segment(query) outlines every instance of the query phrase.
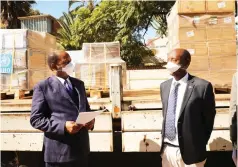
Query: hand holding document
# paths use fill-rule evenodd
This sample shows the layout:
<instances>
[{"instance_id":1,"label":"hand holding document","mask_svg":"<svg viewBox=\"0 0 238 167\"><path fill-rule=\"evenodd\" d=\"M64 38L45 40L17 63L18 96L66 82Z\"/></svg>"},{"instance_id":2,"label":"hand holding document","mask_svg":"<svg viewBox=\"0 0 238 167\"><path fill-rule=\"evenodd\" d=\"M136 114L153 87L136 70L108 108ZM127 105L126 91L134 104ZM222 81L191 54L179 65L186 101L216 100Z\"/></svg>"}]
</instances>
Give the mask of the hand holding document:
<instances>
[{"instance_id":1,"label":"hand holding document","mask_svg":"<svg viewBox=\"0 0 238 167\"><path fill-rule=\"evenodd\" d=\"M85 124L89 122L95 118L95 117L99 115L103 112L107 110L108 109L104 109L104 110L93 111L87 112L80 112L76 120L76 123L79 124Z\"/></svg>"}]
</instances>

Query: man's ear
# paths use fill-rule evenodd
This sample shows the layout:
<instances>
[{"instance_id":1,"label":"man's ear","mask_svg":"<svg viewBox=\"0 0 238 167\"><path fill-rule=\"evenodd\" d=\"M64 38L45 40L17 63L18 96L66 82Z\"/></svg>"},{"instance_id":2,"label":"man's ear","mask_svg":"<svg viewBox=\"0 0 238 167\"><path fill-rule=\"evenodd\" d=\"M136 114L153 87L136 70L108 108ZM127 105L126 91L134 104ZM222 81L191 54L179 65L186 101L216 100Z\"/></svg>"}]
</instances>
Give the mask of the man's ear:
<instances>
[{"instance_id":1,"label":"man's ear","mask_svg":"<svg viewBox=\"0 0 238 167\"><path fill-rule=\"evenodd\" d=\"M53 63L51 63L50 68L52 71L57 70L57 66Z\"/></svg>"}]
</instances>

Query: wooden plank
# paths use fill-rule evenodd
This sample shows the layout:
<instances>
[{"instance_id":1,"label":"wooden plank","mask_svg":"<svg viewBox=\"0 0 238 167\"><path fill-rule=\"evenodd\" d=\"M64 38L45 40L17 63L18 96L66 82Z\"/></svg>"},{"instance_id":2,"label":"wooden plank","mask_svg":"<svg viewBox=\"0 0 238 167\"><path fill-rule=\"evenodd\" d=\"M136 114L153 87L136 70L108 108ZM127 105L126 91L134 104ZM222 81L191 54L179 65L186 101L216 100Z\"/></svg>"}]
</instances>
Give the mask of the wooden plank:
<instances>
[{"instance_id":1,"label":"wooden plank","mask_svg":"<svg viewBox=\"0 0 238 167\"><path fill-rule=\"evenodd\" d=\"M31 109L31 107L32 99L24 99L20 100L2 100L1 103L1 112L5 112L18 111L30 111ZM95 99L97 98L88 98L89 103L92 110L97 110L102 106L106 107L110 112L112 108L112 105L109 98Z\"/></svg>"},{"instance_id":2,"label":"wooden plank","mask_svg":"<svg viewBox=\"0 0 238 167\"><path fill-rule=\"evenodd\" d=\"M160 94L160 89L142 89L140 90L124 90L123 93L123 97L134 97L147 96L159 94L158 95Z\"/></svg>"},{"instance_id":3,"label":"wooden plank","mask_svg":"<svg viewBox=\"0 0 238 167\"><path fill-rule=\"evenodd\" d=\"M91 90L90 92L90 96L91 98L95 97L98 98L102 98L102 91L98 90Z\"/></svg>"},{"instance_id":4,"label":"wooden plank","mask_svg":"<svg viewBox=\"0 0 238 167\"><path fill-rule=\"evenodd\" d=\"M30 113L2 113L0 114L1 118L1 133L31 133L40 132L40 131L33 128L30 124ZM111 113L107 112L106 112L96 117L94 129L92 132L112 132L112 118Z\"/></svg>"},{"instance_id":5,"label":"wooden plank","mask_svg":"<svg viewBox=\"0 0 238 167\"><path fill-rule=\"evenodd\" d=\"M159 152L161 147L161 133L159 132L124 132L126 133L122 133L122 146L123 152ZM229 130L214 130L211 135L211 137L208 143L207 148L208 151L231 151L232 149L232 144L229 139Z\"/></svg>"},{"instance_id":6,"label":"wooden plank","mask_svg":"<svg viewBox=\"0 0 238 167\"><path fill-rule=\"evenodd\" d=\"M139 105L139 103L144 103L150 101L157 102L155 103L160 103L161 101L160 93L156 89L154 90L148 90L147 96L146 94L143 94L143 91L145 91L144 89L141 94L140 90L139 92L138 90L138 95L135 95L137 91L133 91L133 93L127 92L126 91L126 95L123 96L123 101L131 101L137 105ZM216 99L217 106L229 106L230 96L230 94L216 94L215 97L215 101ZM156 93L151 93L150 91L154 92ZM158 108L157 106L156 108Z\"/></svg>"},{"instance_id":7,"label":"wooden plank","mask_svg":"<svg viewBox=\"0 0 238 167\"><path fill-rule=\"evenodd\" d=\"M43 143L43 133L1 133L1 151L42 151ZM112 133L89 133L90 141L90 150L93 152L112 152L113 150ZM35 139L33 140L28 140L30 139Z\"/></svg>"},{"instance_id":8,"label":"wooden plank","mask_svg":"<svg viewBox=\"0 0 238 167\"><path fill-rule=\"evenodd\" d=\"M161 131L162 129L162 123L163 119L161 110L143 110L141 111L124 111L123 110L121 119L122 123L122 131L125 132L140 132L147 131L145 132L154 131ZM214 123L214 129L229 129L229 122L230 124L229 117L230 119L229 111L228 109L217 109L217 112Z\"/></svg>"}]
</instances>

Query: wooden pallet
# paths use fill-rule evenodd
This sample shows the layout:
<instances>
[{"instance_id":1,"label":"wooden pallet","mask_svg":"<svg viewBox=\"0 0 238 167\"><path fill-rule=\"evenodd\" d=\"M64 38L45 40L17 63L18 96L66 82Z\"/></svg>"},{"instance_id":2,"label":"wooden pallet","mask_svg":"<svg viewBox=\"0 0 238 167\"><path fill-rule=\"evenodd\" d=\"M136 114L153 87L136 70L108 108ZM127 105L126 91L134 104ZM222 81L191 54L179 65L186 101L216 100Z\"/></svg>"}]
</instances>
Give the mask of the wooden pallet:
<instances>
[{"instance_id":1,"label":"wooden pallet","mask_svg":"<svg viewBox=\"0 0 238 167\"><path fill-rule=\"evenodd\" d=\"M109 89L104 90L96 89L89 89L91 90L86 90L87 97L94 98L102 98L109 97Z\"/></svg>"},{"instance_id":2,"label":"wooden pallet","mask_svg":"<svg viewBox=\"0 0 238 167\"><path fill-rule=\"evenodd\" d=\"M231 87L226 87L214 86L214 90L215 94L230 94L231 92Z\"/></svg>"},{"instance_id":3,"label":"wooden pallet","mask_svg":"<svg viewBox=\"0 0 238 167\"><path fill-rule=\"evenodd\" d=\"M13 90L5 90L1 91L1 100L8 99L31 99L33 94L33 90L25 90L15 89Z\"/></svg>"}]
</instances>

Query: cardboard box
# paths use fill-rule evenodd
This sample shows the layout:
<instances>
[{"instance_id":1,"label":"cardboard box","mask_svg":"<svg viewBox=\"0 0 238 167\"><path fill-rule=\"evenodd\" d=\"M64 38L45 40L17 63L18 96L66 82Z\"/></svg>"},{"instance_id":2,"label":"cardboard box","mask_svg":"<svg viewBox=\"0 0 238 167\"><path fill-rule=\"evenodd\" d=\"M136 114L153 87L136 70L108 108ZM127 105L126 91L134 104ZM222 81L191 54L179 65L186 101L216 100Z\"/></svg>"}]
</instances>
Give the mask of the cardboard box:
<instances>
[{"instance_id":1,"label":"cardboard box","mask_svg":"<svg viewBox=\"0 0 238 167\"><path fill-rule=\"evenodd\" d=\"M235 24L235 18L234 13L221 13L217 14L206 14L203 18L205 19L206 25L216 26L220 27L218 26L234 26Z\"/></svg>"},{"instance_id":2,"label":"cardboard box","mask_svg":"<svg viewBox=\"0 0 238 167\"><path fill-rule=\"evenodd\" d=\"M208 41L216 41L221 40L219 41L230 40L236 40L236 36L235 27L233 26L219 26L213 25L215 26L209 25L211 26L207 26L206 30L207 38Z\"/></svg>"},{"instance_id":3,"label":"cardboard box","mask_svg":"<svg viewBox=\"0 0 238 167\"><path fill-rule=\"evenodd\" d=\"M109 62L114 59L120 59L120 43L118 42L103 42L99 43L83 43L83 49L82 47L84 58L84 59L86 62L97 63L105 63Z\"/></svg>"},{"instance_id":4,"label":"cardboard box","mask_svg":"<svg viewBox=\"0 0 238 167\"><path fill-rule=\"evenodd\" d=\"M169 27L176 25L176 27L180 28L185 27L206 27L207 25L228 26L234 26L235 24L235 17L233 13L223 13L219 14L195 14L179 15L177 14L173 16L170 15L168 19L167 18L168 26ZM174 18L171 18L172 17Z\"/></svg>"},{"instance_id":5,"label":"cardboard box","mask_svg":"<svg viewBox=\"0 0 238 167\"><path fill-rule=\"evenodd\" d=\"M206 0L177 0L175 4L172 9L172 11L174 11L179 14L196 13L204 13L206 12L205 1Z\"/></svg>"},{"instance_id":6,"label":"cardboard box","mask_svg":"<svg viewBox=\"0 0 238 167\"><path fill-rule=\"evenodd\" d=\"M204 28L179 28L178 30L174 32L175 34L173 36L173 42L172 40L173 45L174 45L179 42L205 42L206 40L206 29Z\"/></svg>"},{"instance_id":7,"label":"cardboard box","mask_svg":"<svg viewBox=\"0 0 238 167\"><path fill-rule=\"evenodd\" d=\"M208 71L209 69L209 65L208 56L192 56L191 58L191 62L189 67L188 70L191 71Z\"/></svg>"},{"instance_id":8,"label":"cardboard box","mask_svg":"<svg viewBox=\"0 0 238 167\"><path fill-rule=\"evenodd\" d=\"M1 55L5 55L6 54L10 55L11 59L12 57L13 63L13 68L22 69L23 69L27 68L28 64L27 66L27 50L25 49L9 50L10 49L6 50L1 50Z\"/></svg>"},{"instance_id":9,"label":"cardboard box","mask_svg":"<svg viewBox=\"0 0 238 167\"><path fill-rule=\"evenodd\" d=\"M110 63L80 63L82 64L77 63L75 69L75 77L81 79L83 82L84 80L85 87L93 89L104 89L104 88L108 89L110 85L109 81L110 75ZM124 63L120 63L122 66L122 79L123 87L126 87L126 66L125 61Z\"/></svg>"},{"instance_id":10,"label":"cardboard box","mask_svg":"<svg viewBox=\"0 0 238 167\"><path fill-rule=\"evenodd\" d=\"M235 0L206 0L206 12L209 13L219 13L230 12L234 12L235 10Z\"/></svg>"},{"instance_id":11,"label":"cardboard box","mask_svg":"<svg viewBox=\"0 0 238 167\"><path fill-rule=\"evenodd\" d=\"M209 58L210 70L214 72L221 70L233 70L237 69L237 57L235 56L213 56L215 57L210 56Z\"/></svg>"},{"instance_id":12,"label":"cardboard box","mask_svg":"<svg viewBox=\"0 0 238 167\"><path fill-rule=\"evenodd\" d=\"M190 52L191 56L196 56L194 57L201 56L207 56L208 54L207 43L205 42L198 42L194 43L190 42L192 43L178 43L177 46L176 44L174 48L181 48L186 49Z\"/></svg>"},{"instance_id":13,"label":"cardboard box","mask_svg":"<svg viewBox=\"0 0 238 167\"><path fill-rule=\"evenodd\" d=\"M48 67L47 60L48 56L48 52L47 52L43 50L32 49L28 49L28 69L36 70L36 69L40 70L41 69L47 69Z\"/></svg>"},{"instance_id":14,"label":"cardboard box","mask_svg":"<svg viewBox=\"0 0 238 167\"><path fill-rule=\"evenodd\" d=\"M203 14L193 14L181 15L177 14L173 16L171 14L167 20L168 26L169 27L176 25L176 27L180 28L185 27L205 27L207 23L207 18L210 16Z\"/></svg>"},{"instance_id":15,"label":"cardboard box","mask_svg":"<svg viewBox=\"0 0 238 167\"><path fill-rule=\"evenodd\" d=\"M209 56L236 56L236 41L217 41L213 42L208 42L208 52Z\"/></svg>"},{"instance_id":16,"label":"cardboard box","mask_svg":"<svg viewBox=\"0 0 238 167\"><path fill-rule=\"evenodd\" d=\"M36 49L52 50L56 49L56 37L50 34L43 32L34 31L25 29L1 29L0 36L1 36L0 45L0 49L14 49L12 48L19 49L33 48Z\"/></svg>"},{"instance_id":17,"label":"cardboard box","mask_svg":"<svg viewBox=\"0 0 238 167\"><path fill-rule=\"evenodd\" d=\"M210 75L209 76L210 72L208 70L206 71L196 71L188 70L189 74L200 78L203 79L207 80L208 82Z\"/></svg>"},{"instance_id":18,"label":"cardboard box","mask_svg":"<svg viewBox=\"0 0 238 167\"><path fill-rule=\"evenodd\" d=\"M28 90L33 89L33 88L36 84L42 80L46 79L46 71L44 70L33 71L35 70L20 69L22 70L14 70L14 72L11 77L11 74L1 74L1 90L5 90L5 89L9 90L10 88L13 89L17 89Z\"/></svg>"},{"instance_id":19,"label":"cardboard box","mask_svg":"<svg viewBox=\"0 0 238 167\"><path fill-rule=\"evenodd\" d=\"M228 88L231 87L232 83L232 78L235 73L236 73L236 70L223 70L225 71L220 70L218 71L210 72L210 75L209 80L213 85L215 87L224 87Z\"/></svg>"}]
</instances>

